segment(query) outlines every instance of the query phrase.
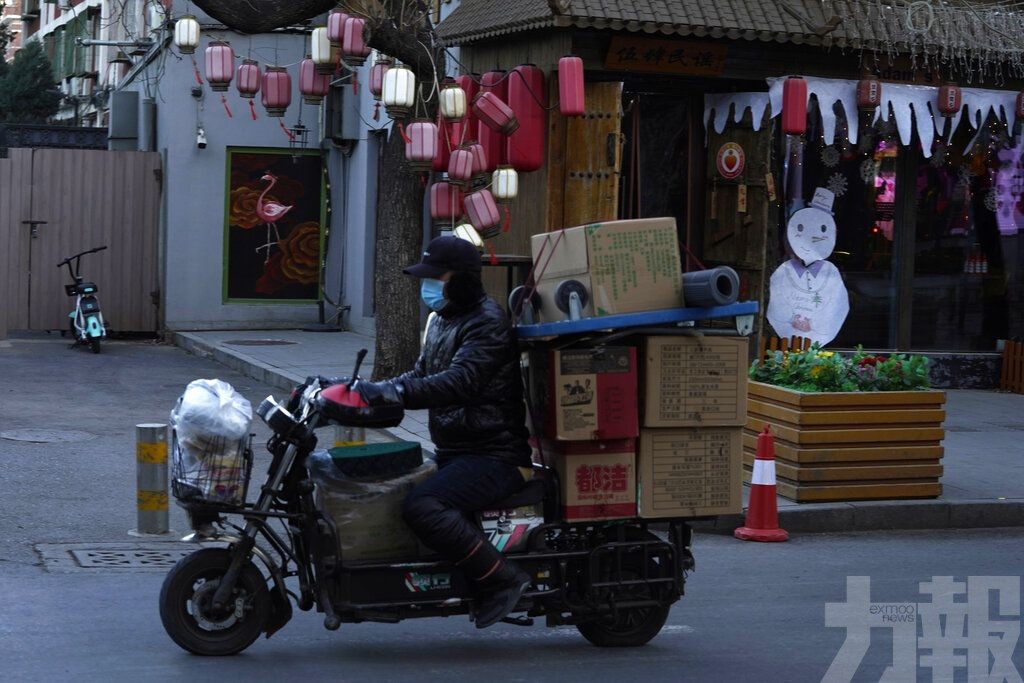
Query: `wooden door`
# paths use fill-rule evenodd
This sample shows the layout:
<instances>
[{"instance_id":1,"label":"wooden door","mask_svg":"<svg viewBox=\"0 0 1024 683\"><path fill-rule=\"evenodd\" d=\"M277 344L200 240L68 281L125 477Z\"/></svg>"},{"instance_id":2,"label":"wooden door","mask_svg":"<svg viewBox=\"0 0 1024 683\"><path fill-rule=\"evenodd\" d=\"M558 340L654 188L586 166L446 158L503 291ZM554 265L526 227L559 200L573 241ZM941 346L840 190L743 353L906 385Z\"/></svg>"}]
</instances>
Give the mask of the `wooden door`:
<instances>
[{"instance_id":1,"label":"wooden door","mask_svg":"<svg viewBox=\"0 0 1024 683\"><path fill-rule=\"evenodd\" d=\"M619 188L619 177L621 165L622 82L588 83L586 87L586 112L580 117L561 117L552 126L548 198L549 202L548 229L552 230L599 221L615 220L618 216Z\"/></svg>"},{"instance_id":2,"label":"wooden door","mask_svg":"<svg viewBox=\"0 0 1024 683\"><path fill-rule=\"evenodd\" d=\"M0 295L0 333L7 329L24 329L28 327L29 278L28 274L30 229L21 222L28 219L32 154L32 150L11 148L6 159L0 159L0 285L3 289Z\"/></svg>"}]
</instances>

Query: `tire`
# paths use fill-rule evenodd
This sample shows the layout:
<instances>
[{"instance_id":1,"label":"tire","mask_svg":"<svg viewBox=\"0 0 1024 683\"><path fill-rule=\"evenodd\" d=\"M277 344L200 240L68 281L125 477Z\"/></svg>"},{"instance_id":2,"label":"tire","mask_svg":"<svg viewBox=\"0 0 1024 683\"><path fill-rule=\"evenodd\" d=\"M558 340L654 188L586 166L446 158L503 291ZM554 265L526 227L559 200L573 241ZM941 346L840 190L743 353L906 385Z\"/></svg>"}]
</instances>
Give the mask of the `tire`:
<instances>
[{"instance_id":1,"label":"tire","mask_svg":"<svg viewBox=\"0 0 1024 683\"><path fill-rule=\"evenodd\" d=\"M92 337L89 342L92 353L97 354L101 353L101 341L99 337Z\"/></svg>"},{"instance_id":2,"label":"tire","mask_svg":"<svg viewBox=\"0 0 1024 683\"><path fill-rule=\"evenodd\" d=\"M240 571L233 596L235 603L241 598L243 614L239 619L234 611L219 615L208 613L208 602L231 561L231 551L221 548L207 548L195 552L179 561L164 580L160 595L160 616L166 632L175 643L190 653L203 656L224 656L236 654L244 650L260 636L270 615L271 605L266 581L261 573L251 561L247 561Z\"/></svg>"},{"instance_id":3,"label":"tire","mask_svg":"<svg viewBox=\"0 0 1024 683\"><path fill-rule=\"evenodd\" d=\"M576 625L578 630L590 643L600 647L636 647L644 645L658 635L667 620L671 606L671 603L662 603L654 607L624 609L618 611L616 615L609 615ZM641 585L625 589L628 593L620 592L620 596L632 599L650 599L652 595L652 588ZM623 575L628 578L641 578L640 563L636 563L633 567L623 566Z\"/></svg>"}]
</instances>

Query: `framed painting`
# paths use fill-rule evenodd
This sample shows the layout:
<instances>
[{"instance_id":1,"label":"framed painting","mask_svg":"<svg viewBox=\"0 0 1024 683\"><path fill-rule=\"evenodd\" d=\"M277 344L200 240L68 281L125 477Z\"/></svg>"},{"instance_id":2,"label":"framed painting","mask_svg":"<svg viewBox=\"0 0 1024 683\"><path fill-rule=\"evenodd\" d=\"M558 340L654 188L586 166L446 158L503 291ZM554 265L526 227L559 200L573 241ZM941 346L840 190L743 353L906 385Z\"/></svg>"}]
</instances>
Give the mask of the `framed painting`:
<instances>
[{"instance_id":1,"label":"framed painting","mask_svg":"<svg viewBox=\"0 0 1024 683\"><path fill-rule=\"evenodd\" d=\"M322 156L318 150L293 151L288 149L228 147L227 154L223 294L224 303L317 303L321 296L323 238L326 215L326 189L322 167Z\"/></svg>"}]
</instances>

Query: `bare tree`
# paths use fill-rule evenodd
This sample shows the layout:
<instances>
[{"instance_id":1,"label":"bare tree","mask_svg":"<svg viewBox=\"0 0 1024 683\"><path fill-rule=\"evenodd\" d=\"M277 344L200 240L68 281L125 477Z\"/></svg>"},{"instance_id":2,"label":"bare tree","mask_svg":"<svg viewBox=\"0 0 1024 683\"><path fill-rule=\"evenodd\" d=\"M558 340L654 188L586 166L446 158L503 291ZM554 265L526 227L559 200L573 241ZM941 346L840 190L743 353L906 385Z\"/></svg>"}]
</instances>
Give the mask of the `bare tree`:
<instances>
[{"instance_id":1,"label":"bare tree","mask_svg":"<svg viewBox=\"0 0 1024 683\"><path fill-rule=\"evenodd\" d=\"M378 183L375 277L376 339L374 378L390 377L411 368L419 349L419 309L418 282L401 274L401 269L419 259L422 246L424 187L420 174L411 170L405 162L403 137L393 126L381 150ZM295 0L287 3L276 0L195 0L196 4L208 14L233 29L248 33L264 32L305 21L335 7L366 19L370 34L370 46L403 62L416 74L424 98L429 96L437 74L444 74L444 53L432 25L428 3L417 0L351 0L339 3L334 0ZM427 107L427 116L434 116L435 98Z\"/></svg>"}]
</instances>

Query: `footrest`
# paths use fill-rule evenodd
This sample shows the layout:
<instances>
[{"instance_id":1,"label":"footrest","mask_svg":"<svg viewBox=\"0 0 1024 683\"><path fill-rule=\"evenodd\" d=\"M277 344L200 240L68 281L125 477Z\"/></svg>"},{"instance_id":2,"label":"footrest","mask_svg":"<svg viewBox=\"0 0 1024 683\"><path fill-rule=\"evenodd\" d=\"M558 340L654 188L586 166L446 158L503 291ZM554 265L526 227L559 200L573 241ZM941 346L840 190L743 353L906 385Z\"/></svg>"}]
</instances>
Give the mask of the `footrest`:
<instances>
[{"instance_id":1,"label":"footrest","mask_svg":"<svg viewBox=\"0 0 1024 683\"><path fill-rule=\"evenodd\" d=\"M501 620L504 623L520 626L530 626L534 625L534 619L530 617L521 616L519 617L506 617Z\"/></svg>"}]
</instances>

